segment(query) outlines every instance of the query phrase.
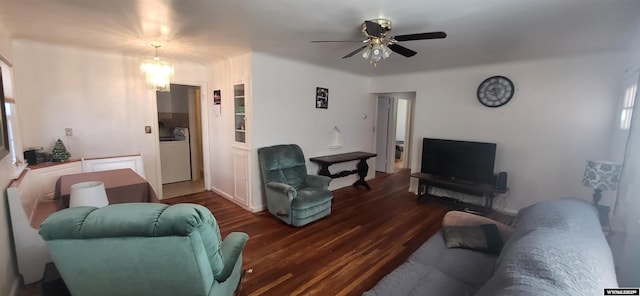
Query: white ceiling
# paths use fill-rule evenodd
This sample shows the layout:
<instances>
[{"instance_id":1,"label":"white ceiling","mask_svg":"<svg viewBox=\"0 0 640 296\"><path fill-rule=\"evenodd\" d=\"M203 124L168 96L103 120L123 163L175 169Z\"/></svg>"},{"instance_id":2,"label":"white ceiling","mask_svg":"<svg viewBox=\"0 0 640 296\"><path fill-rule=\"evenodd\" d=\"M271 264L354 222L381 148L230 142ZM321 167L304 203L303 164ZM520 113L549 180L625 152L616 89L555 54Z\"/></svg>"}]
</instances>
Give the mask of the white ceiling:
<instances>
[{"instance_id":1,"label":"white ceiling","mask_svg":"<svg viewBox=\"0 0 640 296\"><path fill-rule=\"evenodd\" d=\"M172 0L0 0L0 29L16 39L25 39L117 51L133 55L153 55L152 42L160 43L159 55L175 59L183 59L206 63L255 51L326 66L364 75L375 76L517 60L627 49L630 36L636 36L640 22L640 0L352 0ZM347 59L340 58L361 45L357 43L329 43L311 44L311 40L363 40L360 29L363 20L386 17L394 23L391 35L443 31L449 35L446 39L401 42L400 44L419 53L410 59L394 54L375 68L358 56Z\"/></svg>"}]
</instances>

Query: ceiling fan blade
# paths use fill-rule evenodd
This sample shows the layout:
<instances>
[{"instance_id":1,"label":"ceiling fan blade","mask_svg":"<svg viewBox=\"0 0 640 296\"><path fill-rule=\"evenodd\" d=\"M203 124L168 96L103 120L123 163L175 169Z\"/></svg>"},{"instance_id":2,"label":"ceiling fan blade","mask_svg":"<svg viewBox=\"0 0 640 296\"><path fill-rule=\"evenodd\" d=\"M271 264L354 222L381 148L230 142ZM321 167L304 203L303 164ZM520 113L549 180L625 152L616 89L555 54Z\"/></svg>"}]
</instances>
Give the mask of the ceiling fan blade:
<instances>
[{"instance_id":1,"label":"ceiling fan blade","mask_svg":"<svg viewBox=\"0 0 640 296\"><path fill-rule=\"evenodd\" d=\"M381 37L380 36L382 32L382 26L379 24L375 22L369 21L365 21L366 31L370 36L379 37Z\"/></svg>"},{"instance_id":2,"label":"ceiling fan blade","mask_svg":"<svg viewBox=\"0 0 640 296\"><path fill-rule=\"evenodd\" d=\"M360 51L370 45L366 45L364 46L359 48L351 52L343 57L342 57L343 59L351 57L360 52Z\"/></svg>"},{"instance_id":3,"label":"ceiling fan blade","mask_svg":"<svg viewBox=\"0 0 640 296\"><path fill-rule=\"evenodd\" d=\"M394 36L395 41L409 41L418 40L433 39L437 39L446 38L447 34L444 32L431 32L427 33L423 33L411 34Z\"/></svg>"},{"instance_id":4,"label":"ceiling fan blade","mask_svg":"<svg viewBox=\"0 0 640 296\"><path fill-rule=\"evenodd\" d=\"M328 43L337 42L354 43L363 43L369 41L367 40L350 40L352 41L343 40L337 41L339 40L332 41L334 40L313 40L315 41L311 41L311 43Z\"/></svg>"},{"instance_id":5,"label":"ceiling fan blade","mask_svg":"<svg viewBox=\"0 0 640 296\"><path fill-rule=\"evenodd\" d=\"M418 53L405 47L401 46L397 44L391 44L387 46L390 47L388 48L395 52L406 57L411 57L417 54Z\"/></svg>"}]
</instances>

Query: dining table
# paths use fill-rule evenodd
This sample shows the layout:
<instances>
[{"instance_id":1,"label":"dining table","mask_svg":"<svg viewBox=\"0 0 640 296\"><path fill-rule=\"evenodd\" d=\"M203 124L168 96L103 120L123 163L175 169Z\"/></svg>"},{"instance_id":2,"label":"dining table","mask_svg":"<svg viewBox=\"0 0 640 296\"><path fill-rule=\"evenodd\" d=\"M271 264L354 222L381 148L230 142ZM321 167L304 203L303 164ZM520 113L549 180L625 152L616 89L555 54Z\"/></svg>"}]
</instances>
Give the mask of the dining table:
<instances>
[{"instance_id":1,"label":"dining table","mask_svg":"<svg viewBox=\"0 0 640 296\"><path fill-rule=\"evenodd\" d=\"M149 183L143 178L131 169L121 169L92 172L86 172L77 174L65 175L59 177L55 184L54 199L58 199L62 202L61 207L68 209L71 190L71 186L78 183L92 181L99 181L103 182L109 204L140 202L159 202L155 192Z\"/></svg>"}]
</instances>

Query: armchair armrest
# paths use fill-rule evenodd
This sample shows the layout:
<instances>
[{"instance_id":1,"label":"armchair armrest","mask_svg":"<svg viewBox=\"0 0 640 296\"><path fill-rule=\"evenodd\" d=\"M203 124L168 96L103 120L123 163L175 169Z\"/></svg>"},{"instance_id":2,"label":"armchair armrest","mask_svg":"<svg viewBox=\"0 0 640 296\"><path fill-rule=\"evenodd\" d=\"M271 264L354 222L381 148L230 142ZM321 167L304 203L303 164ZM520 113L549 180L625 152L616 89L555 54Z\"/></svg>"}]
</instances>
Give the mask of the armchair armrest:
<instances>
[{"instance_id":1,"label":"armchair armrest","mask_svg":"<svg viewBox=\"0 0 640 296\"><path fill-rule=\"evenodd\" d=\"M269 190L273 190L273 191L287 195L289 198L289 200L291 200L297 196L297 190L293 187L287 184L276 182L268 182L265 187Z\"/></svg>"},{"instance_id":2,"label":"armchair armrest","mask_svg":"<svg viewBox=\"0 0 640 296\"><path fill-rule=\"evenodd\" d=\"M318 175L307 175L307 177L306 182L309 187L327 189L332 179L330 177Z\"/></svg>"},{"instance_id":3,"label":"armchair armrest","mask_svg":"<svg viewBox=\"0 0 640 296\"><path fill-rule=\"evenodd\" d=\"M226 281L231 274L239 258L240 257L248 239L248 234L241 232L232 232L222 241L221 248L221 253L223 254L224 262L224 266L221 272L216 276L216 280L220 282Z\"/></svg>"}]
</instances>

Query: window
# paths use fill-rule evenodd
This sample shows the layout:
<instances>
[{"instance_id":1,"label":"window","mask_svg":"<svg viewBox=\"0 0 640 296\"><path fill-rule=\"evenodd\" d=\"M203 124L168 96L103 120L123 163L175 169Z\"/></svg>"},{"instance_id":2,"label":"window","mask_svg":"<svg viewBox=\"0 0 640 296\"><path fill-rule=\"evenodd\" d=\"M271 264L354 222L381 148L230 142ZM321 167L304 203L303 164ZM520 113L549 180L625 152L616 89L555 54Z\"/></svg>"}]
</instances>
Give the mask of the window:
<instances>
[{"instance_id":1,"label":"window","mask_svg":"<svg viewBox=\"0 0 640 296\"><path fill-rule=\"evenodd\" d=\"M5 146L14 168L14 169L10 176L15 179L19 177L22 172L27 165L22 159L22 155L17 153L22 150L20 139L20 135L15 132L19 129L16 114L16 108L15 97L13 87L13 79L11 63L0 54L0 75L1 83L4 96L4 104L0 105L0 110L4 112L5 117L3 118L2 123L6 129L6 131L2 130L1 136L2 136L3 149Z\"/></svg>"},{"instance_id":2,"label":"window","mask_svg":"<svg viewBox=\"0 0 640 296\"><path fill-rule=\"evenodd\" d=\"M17 162L17 158L15 146L15 142L13 132L13 125L12 120L15 120L13 115L15 103L12 100L11 102L7 101L5 102L6 122L8 133L8 141L10 149L11 162L15 164Z\"/></svg>"},{"instance_id":3,"label":"window","mask_svg":"<svg viewBox=\"0 0 640 296\"><path fill-rule=\"evenodd\" d=\"M4 109L5 95L4 91L3 68L1 64L0 67L0 125L0 159L4 158L12 150L10 147L8 141L8 129L6 123L6 114Z\"/></svg>"},{"instance_id":4,"label":"window","mask_svg":"<svg viewBox=\"0 0 640 296\"><path fill-rule=\"evenodd\" d=\"M638 72L626 80L626 87L624 93L622 108L620 118L620 129L625 130L629 130L631 125L631 121L633 113L634 102L637 95L638 81Z\"/></svg>"}]
</instances>

